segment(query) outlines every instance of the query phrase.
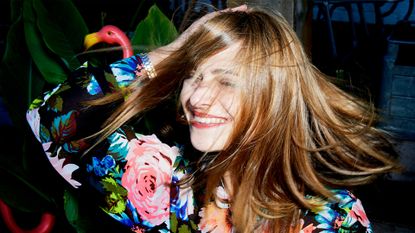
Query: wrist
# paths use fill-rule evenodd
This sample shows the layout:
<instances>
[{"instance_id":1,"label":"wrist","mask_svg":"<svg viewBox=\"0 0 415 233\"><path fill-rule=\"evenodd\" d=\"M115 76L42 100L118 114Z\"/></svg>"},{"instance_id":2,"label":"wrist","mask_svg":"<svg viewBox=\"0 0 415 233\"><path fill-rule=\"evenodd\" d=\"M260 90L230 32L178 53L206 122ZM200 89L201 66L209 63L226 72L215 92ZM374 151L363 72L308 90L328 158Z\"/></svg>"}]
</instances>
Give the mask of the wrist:
<instances>
[{"instance_id":1,"label":"wrist","mask_svg":"<svg viewBox=\"0 0 415 233\"><path fill-rule=\"evenodd\" d=\"M168 56L164 54L163 54L161 50L161 48L159 48L155 50L148 53L147 55L150 61L153 65L154 66L155 66L165 58Z\"/></svg>"},{"instance_id":2,"label":"wrist","mask_svg":"<svg viewBox=\"0 0 415 233\"><path fill-rule=\"evenodd\" d=\"M151 79L156 77L157 75L156 71L154 67L153 62L149 56L149 54L145 53L138 54L138 55L142 63L142 65L144 69L146 72L148 78ZM154 60L154 57L153 58Z\"/></svg>"}]
</instances>

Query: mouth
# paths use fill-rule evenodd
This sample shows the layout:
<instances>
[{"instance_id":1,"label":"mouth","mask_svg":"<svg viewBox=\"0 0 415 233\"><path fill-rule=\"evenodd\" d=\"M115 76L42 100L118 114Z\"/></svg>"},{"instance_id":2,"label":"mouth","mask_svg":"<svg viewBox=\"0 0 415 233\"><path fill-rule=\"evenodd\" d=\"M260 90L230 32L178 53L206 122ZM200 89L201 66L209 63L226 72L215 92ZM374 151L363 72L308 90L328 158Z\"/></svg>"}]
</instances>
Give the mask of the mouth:
<instances>
[{"instance_id":1,"label":"mouth","mask_svg":"<svg viewBox=\"0 0 415 233\"><path fill-rule=\"evenodd\" d=\"M228 119L224 117L221 117L207 114L198 112L193 112L192 116L189 122L190 122L191 126L197 128L208 128L217 127L226 124L228 121Z\"/></svg>"}]
</instances>

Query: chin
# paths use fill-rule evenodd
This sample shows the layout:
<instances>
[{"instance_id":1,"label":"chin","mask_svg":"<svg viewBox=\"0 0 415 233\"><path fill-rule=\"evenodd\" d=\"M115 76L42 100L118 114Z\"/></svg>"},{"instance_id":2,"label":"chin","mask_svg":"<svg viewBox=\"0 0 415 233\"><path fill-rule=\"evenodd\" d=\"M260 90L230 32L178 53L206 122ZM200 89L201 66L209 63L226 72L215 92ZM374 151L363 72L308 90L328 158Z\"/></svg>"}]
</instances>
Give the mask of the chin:
<instances>
[{"instance_id":1,"label":"chin","mask_svg":"<svg viewBox=\"0 0 415 233\"><path fill-rule=\"evenodd\" d=\"M194 148L199 151L202 152L215 152L220 151L223 149L223 145L217 145L219 144L214 145L214 142L208 142L205 140L197 140L191 139L191 142Z\"/></svg>"},{"instance_id":2,"label":"chin","mask_svg":"<svg viewBox=\"0 0 415 233\"><path fill-rule=\"evenodd\" d=\"M214 148L203 145L192 144L195 149L201 152L212 152L221 151L218 149Z\"/></svg>"}]
</instances>

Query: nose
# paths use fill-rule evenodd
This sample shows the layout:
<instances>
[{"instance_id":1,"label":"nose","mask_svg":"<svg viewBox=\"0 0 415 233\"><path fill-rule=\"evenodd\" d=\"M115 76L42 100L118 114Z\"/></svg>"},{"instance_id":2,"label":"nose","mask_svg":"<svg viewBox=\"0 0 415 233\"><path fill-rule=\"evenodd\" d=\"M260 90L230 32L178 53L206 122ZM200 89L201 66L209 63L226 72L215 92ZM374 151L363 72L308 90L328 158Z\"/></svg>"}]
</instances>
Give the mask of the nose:
<instances>
[{"instance_id":1,"label":"nose","mask_svg":"<svg viewBox=\"0 0 415 233\"><path fill-rule=\"evenodd\" d=\"M206 108L210 107L213 103L213 102L216 97L214 88L204 83L200 83L195 88L189 99L189 102L192 107L197 108Z\"/></svg>"}]
</instances>

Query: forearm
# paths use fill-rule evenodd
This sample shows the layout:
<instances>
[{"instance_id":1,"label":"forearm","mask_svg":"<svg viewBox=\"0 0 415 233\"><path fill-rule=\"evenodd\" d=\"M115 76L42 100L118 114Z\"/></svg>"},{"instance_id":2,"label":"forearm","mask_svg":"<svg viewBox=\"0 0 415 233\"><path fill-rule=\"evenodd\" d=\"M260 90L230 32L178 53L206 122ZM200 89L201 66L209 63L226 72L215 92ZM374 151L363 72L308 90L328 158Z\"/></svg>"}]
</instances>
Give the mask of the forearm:
<instances>
[{"instance_id":1,"label":"forearm","mask_svg":"<svg viewBox=\"0 0 415 233\"><path fill-rule=\"evenodd\" d=\"M153 66L157 66L158 62L159 63L171 54L172 50L173 49L167 46L163 46L163 47L158 48L148 53L148 56L150 60L153 65Z\"/></svg>"}]
</instances>

